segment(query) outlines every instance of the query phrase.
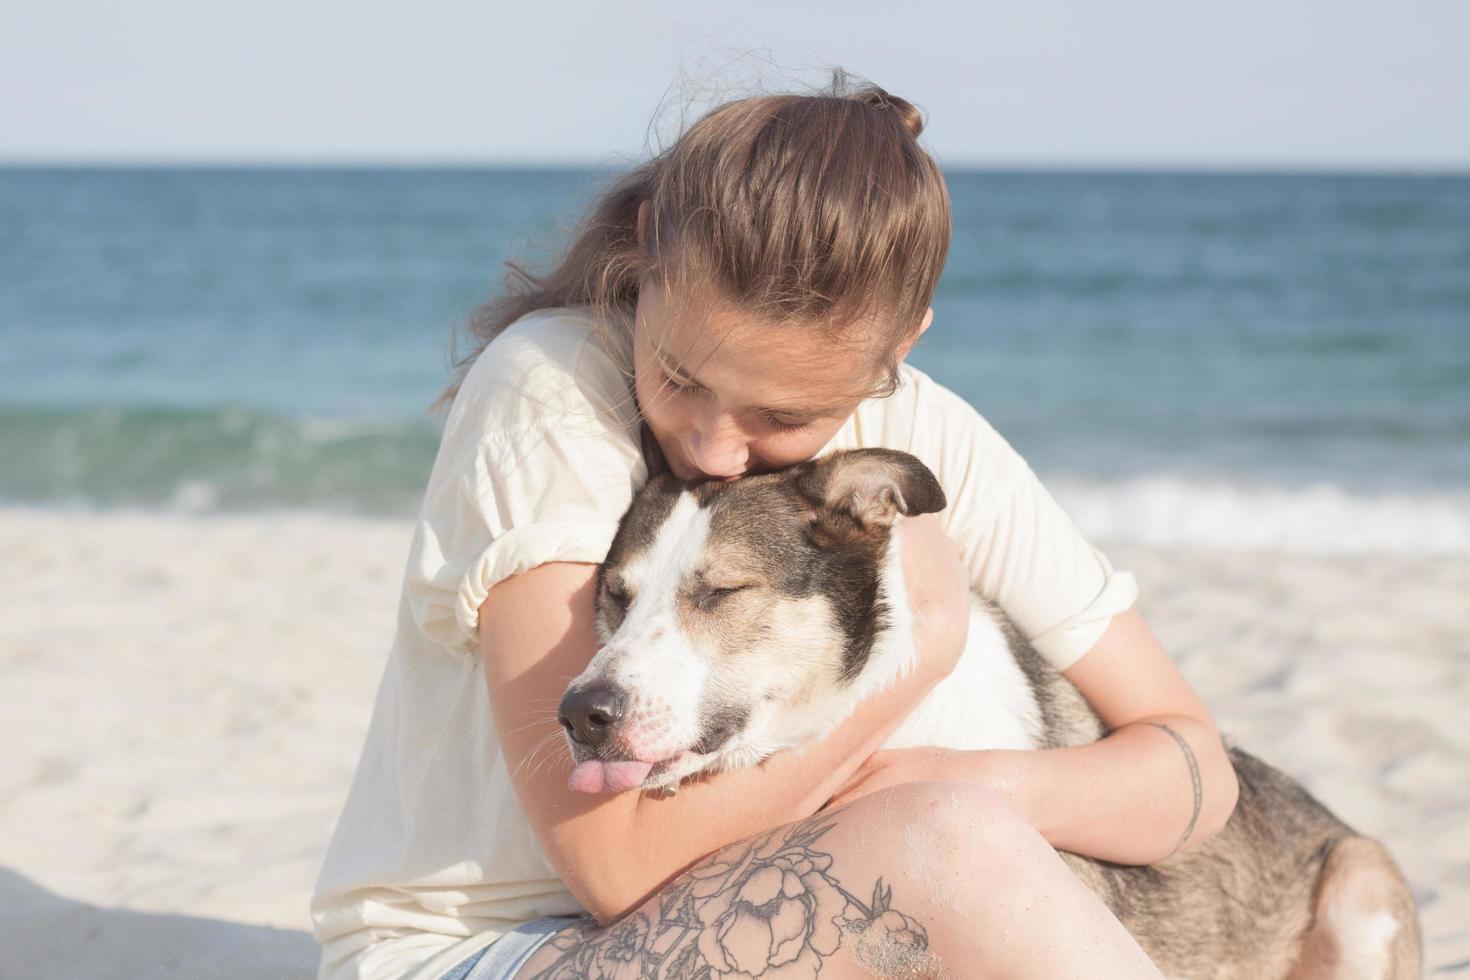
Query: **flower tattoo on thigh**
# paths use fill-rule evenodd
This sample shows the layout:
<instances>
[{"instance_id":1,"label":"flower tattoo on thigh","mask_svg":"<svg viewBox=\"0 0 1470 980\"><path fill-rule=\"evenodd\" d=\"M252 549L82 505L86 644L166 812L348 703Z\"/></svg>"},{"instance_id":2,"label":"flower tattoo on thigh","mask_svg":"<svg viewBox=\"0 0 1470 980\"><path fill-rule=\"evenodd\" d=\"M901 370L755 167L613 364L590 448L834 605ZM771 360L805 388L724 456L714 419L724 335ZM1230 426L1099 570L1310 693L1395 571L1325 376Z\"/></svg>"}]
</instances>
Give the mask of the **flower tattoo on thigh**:
<instances>
[{"instance_id":1,"label":"flower tattoo on thigh","mask_svg":"<svg viewBox=\"0 0 1470 980\"><path fill-rule=\"evenodd\" d=\"M928 976L930 971L922 966L933 961L925 929L914 919L891 908L891 890L879 878L868 901L859 900L831 874L832 856L814 846L835 824L797 824L724 849L671 884L654 903L603 929L590 922L566 929L548 941L559 953L555 961L535 975L535 980L724 980L812 980L848 936L852 941L852 956L881 969L880 976Z\"/></svg>"}]
</instances>

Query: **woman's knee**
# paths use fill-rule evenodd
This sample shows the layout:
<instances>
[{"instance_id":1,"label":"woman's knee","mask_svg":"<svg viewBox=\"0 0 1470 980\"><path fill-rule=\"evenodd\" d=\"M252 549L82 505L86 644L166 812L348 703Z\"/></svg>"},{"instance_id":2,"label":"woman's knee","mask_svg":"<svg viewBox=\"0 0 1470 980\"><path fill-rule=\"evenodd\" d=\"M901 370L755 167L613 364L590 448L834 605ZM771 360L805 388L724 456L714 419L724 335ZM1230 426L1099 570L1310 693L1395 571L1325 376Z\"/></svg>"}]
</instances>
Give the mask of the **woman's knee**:
<instances>
[{"instance_id":1,"label":"woman's knee","mask_svg":"<svg viewBox=\"0 0 1470 980\"><path fill-rule=\"evenodd\" d=\"M1009 883L1026 878L1018 854L1030 850L1024 834L1037 835L1001 796L968 783L930 782L900 785L858 799L843 807L734 845L711 856L668 885L641 908L607 929L587 929L542 948L519 976L565 968L569 976L600 969L612 976L655 974L667 964L675 975L692 975L707 966L713 972L758 974L770 966L805 967L811 976L828 960L834 976L871 975L873 963L901 958L909 976L924 975L934 950L963 948L989 904L1000 902L1015 908L1028 907L1035 895Z\"/></svg>"},{"instance_id":2,"label":"woman's knee","mask_svg":"<svg viewBox=\"0 0 1470 980\"><path fill-rule=\"evenodd\" d=\"M863 811L852 816L872 825L867 834L875 832L892 836L884 850L901 856L904 873L917 878L960 878L985 883L987 888L1023 887L1030 870L1036 870L1037 859L1054 859L1052 849L1014 806L997 792L970 783L954 782L918 782L891 787L855 801L853 806L864 805Z\"/></svg>"}]
</instances>

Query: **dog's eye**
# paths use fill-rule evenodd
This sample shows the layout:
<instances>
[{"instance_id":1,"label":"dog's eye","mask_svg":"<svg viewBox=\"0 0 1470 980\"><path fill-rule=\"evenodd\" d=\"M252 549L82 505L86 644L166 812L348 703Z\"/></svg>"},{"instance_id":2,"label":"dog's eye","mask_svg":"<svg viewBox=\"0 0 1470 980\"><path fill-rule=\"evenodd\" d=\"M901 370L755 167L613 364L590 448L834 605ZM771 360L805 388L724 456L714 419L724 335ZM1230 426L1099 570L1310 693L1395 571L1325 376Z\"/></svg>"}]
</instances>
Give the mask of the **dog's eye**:
<instances>
[{"instance_id":1,"label":"dog's eye","mask_svg":"<svg viewBox=\"0 0 1470 980\"><path fill-rule=\"evenodd\" d=\"M701 589L694 597L696 607L702 610L708 610L713 608L722 600L730 595L750 587L743 585L731 587Z\"/></svg>"},{"instance_id":2,"label":"dog's eye","mask_svg":"<svg viewBox=\"0 0 1470 980\"><path fill-rule=\"evenodd\" d=\"M605 585L603 589L603 595L606 601L614 608L621 610L626 610L629 602L629 597L622 591L613 587Z\"/></svg>"}]
</instances>

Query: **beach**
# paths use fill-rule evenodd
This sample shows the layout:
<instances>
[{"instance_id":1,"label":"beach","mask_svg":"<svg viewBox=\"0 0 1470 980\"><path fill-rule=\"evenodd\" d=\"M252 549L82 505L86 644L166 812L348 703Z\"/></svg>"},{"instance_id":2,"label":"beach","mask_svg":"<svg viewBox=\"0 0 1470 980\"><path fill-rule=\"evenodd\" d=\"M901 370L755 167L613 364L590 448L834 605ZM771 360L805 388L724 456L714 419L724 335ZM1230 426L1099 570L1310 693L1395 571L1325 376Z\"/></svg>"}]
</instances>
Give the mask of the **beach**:
<instances>
[{"instance_id":1,"label":"beach","mask_svg":"<svg viewBox=\"0 0 1470 980\"><path fill-rule=\"evenodd\" d=\"M0 741L18 747L0 780L0 978L216 978L220 980L311 977L316 956L307 909L313 880L354 769L391 636L411 521L296 511L196 515L155 510L89 510L12 506L0 508L0 706ZM1422 909L1428 975L1470 975L1470 733L1461 720L1470 696L1470 555L1324 555L1135 544L1097 540L1114 564L1139 576L1142 609L1231 739L1293 775L1355 828L1384 840L1409 877Z\"/></svg>"},{"instance_id":2,"label":"beach","mask_svg":"<svg viewBox=\"0 0 1470 980\"><path fill-rule=\"evenodd\" d=\"M0 405L0 740L18 747L0 773L0 980L309 979L317 959L307 908L313 882L354 771L393 632L412 523L438 449L444 418L427 410L451 376L447 342L496 287L504 261L553 254L587 196L611 176L599 167L0 167L1 238ZM1389 174L998 170L945 168L954 232L932 319L909 361L971 404L1020 452L1088 539L1140 579L1142 609L1232 739L1296 777L1353 826L1385 840L1413 882L1423 913L1428 963L1442 975L1470 977L1470 736L1460 719L1470 701L1470 291L1470 176Z\"/></svg>"}]
</instances>

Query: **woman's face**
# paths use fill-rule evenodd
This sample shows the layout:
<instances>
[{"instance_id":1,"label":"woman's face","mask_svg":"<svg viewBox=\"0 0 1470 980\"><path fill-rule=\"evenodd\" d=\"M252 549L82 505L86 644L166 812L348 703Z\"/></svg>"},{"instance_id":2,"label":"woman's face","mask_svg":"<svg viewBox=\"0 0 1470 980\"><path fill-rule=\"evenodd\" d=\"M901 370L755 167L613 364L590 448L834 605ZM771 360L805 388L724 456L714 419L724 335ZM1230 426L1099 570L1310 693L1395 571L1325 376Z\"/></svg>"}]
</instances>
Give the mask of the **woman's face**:
<instances>
[{"instance_id":1,"label":"woman's face","mask_svg":"<svg viewBox=\"0 0 1470 980\"><path fill-rule=\"evenodd\" d=\"M822 449L881 378L881 360L848 348L835 348L817 332L796 326L771 326L710 302L671 304L662 287L646 280L640 289L633 335L635 390L639 406L675 477L686 480L734 477L773 470L810 459ZM914 337L931 321L932 311Z\"/></svg>"}]
</instances>

